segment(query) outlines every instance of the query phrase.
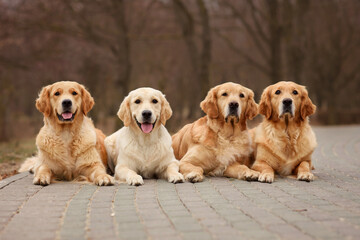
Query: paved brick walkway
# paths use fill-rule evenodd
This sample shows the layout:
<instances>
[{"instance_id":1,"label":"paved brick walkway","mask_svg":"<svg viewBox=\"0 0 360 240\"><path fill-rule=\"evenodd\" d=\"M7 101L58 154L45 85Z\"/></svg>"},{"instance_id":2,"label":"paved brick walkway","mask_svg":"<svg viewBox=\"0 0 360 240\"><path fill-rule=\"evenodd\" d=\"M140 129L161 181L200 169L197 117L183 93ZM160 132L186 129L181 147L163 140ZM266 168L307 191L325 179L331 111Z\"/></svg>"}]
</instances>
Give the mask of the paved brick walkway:
<instances>
[{"instance_id":1,"label":"paved brick walkway","mask_svg":"<svg viewBox=\"0 0 360 240\"><path fill-rule=\"evenodd\" d=\"M347 127L319 127L315 129L318 138L319 146L314 155L315 173L317 178L313 183L302 182L289 178L277 178L273 184L268 184L223 178L207 178L204 182L195 184L187 183L174 185L162 180L145 180L145 185L138 187L131 187L124 184L108 187L97 187L93 185L63 182L44 187L32 185L32 175L25 173L0 181L0 239L168 239L333 239L360 239L360 125Z\"/></svg>"}]
</instances>

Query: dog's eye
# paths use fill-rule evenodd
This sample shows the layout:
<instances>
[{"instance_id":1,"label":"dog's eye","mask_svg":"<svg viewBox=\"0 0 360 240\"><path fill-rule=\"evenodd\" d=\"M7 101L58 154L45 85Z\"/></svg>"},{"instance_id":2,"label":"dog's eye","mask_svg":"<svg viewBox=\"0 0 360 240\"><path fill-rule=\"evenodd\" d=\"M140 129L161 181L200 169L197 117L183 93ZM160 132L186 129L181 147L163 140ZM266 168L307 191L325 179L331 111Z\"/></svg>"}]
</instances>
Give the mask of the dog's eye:
<instances>
[{"instance_id":1,"label":"dog's eye","mask_svg":"<svg viewBox=\"0 0 360 240\"><path fill-rule=\"evenodd\" d=\"M240 96L240 98L244 98L245 97L243 93L241 93Z\"/></svg>"},{"instance_id":2,"label":"dog's eye","mask_svg":"<svg viewBox=\"0 0 360 240\"><path fill-rule=\"evenodd\" d=\"M295 89L293 92L294 95L297 95L298 93L297 89L296 91Z\"/></svg>"},{"instance_id":3,"label":"dog's eye","mask_svg":"<svg viewBox=\"0 0 360 240\"><path fill-rule=\"evenodd\" d=\"M226 92L221 95L223 96L227 96L228 94Z\"/></svg>"},{"instance_id":4,"label":"dog's eye","mask_svg":"<svg viewBox=\"0 0 360 240\"><path fill-rule=\"evenodd\" d=\"M277 95L278 95L282 92L279 90L278 90L274 93Z\"/></svg>"},{"instance_id":5,"label":"dog's eye","mask_svg":"<svg viewBox=\"0 0 360 240\"><path fill-rule=\"evenodd\" d=\"M135 104L140 104L141 101L138 99L136 101L135 99Z\"/></svg>"},{"instance_id":6,"label":"dog's eye","mask_svg":"<svg viewBox=\"0 0 360 240\"><path fill-rule=\"evenodd\" d=\"M76 96L74 95L77 95L77 92L73 91L72 94L72 95Z\"/></svg>"},{"instance_id":7,"label":"dog's eye","mask_svg":"<svg viewBox=\"0 0 360 240\"><path fill-rule=\"evenodd\" d=\"M153 98L152 103L156 104L157 102L158 104L158 100L154 99Z\"/></svg>"},{"instance_id":8,"label":"dog's eye","mask_svg":"<svg viewBox=\"0 0 360 240\"><path fill-rule=\"evenodd\" d=\"M53 95L58 96L60 95L60 92L54 92L56 93Z\"/></svg>"}]
</instances>

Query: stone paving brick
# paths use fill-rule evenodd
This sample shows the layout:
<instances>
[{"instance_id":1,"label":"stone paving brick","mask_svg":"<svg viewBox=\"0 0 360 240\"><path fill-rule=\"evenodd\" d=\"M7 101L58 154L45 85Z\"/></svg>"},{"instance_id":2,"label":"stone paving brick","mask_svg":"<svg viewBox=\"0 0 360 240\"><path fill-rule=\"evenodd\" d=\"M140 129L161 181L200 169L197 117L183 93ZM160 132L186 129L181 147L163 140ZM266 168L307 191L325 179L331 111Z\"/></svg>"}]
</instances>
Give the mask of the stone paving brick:
<instances>
[{"instance_id":1,"label":"stone paving brick","mask_svg":"<svg viewBox=\"0 0 360 240\"><path fill-rule=\"evenodd\" d=\"M146 179L143 186L137 187L120 184L109 187L100 187L90 184L82 184L71 182L57 182L46 187L32 185L32 175L25 173L0 181L0 239L153 239L267 239L312 239L360 239L360 126L349 127L315 127L319 145L313 155L315 181L310 183L302 182L290 177L276 177L275 183L267 184L224 178L207 178L201 183L171 184L164 180Z\"/></svg>"},{"instance_id":2,"label":"stone paving brick","mask_svg":"<svg viewBox=\"0 0 360 240\"><path fill-rule=\"evenodd\" d=\"M88 211L89 206L92 197L94 193L97 189L97 187L93 185L82 185L79 191L75 195L69 202L65 212L62 225L59 232L61 239L71 239L71 237L78 239L86 239L86 222Z\"/></svg>"}]
</instances>

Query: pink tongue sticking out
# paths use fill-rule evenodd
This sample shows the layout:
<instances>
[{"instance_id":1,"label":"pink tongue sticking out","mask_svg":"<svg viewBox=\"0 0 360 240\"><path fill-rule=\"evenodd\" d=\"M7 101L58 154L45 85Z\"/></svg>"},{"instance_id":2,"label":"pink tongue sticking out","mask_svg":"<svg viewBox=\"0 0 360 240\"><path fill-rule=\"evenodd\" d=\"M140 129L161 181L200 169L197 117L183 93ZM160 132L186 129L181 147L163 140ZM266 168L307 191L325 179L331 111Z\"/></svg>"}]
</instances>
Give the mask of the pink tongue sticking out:
<instances>
[{"instance_id":1,"label":"pink tongue sticking out","mask_svg":"<svg viewBox=\"0 0 360 240\"><path fill-rule=\"evenodd\" d=\"M70 119L71 119L73 114L71 113L62 113L62 114L63 119L67 119L65 120Z\"/></svg>"},{"instance_id":2,"label":"pink tongue sticking out","mask_svg":"<svg viewBox=\"0 0 360 240\"><path fill-rule=\"evenodd\" d=\"M142 131L145 133L150 133L152 131L153 127L154 126L150 123L142 123L141 126Z\"/></svg>"}]
</instances>

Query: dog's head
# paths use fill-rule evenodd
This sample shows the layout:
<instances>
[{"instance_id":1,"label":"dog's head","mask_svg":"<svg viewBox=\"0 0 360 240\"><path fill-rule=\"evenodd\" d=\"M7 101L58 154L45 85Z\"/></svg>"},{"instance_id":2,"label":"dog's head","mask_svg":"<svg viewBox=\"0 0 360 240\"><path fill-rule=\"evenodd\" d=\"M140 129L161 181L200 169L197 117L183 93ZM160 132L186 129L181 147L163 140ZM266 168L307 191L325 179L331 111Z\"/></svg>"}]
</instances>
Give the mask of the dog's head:
<instances>
[{"instance_id":1,"label":"dog's head","mask_svg":"<svg viewBox=\"0 0 360 240\"><path fill-rule=\"evenodd\" d=\"M89 92L85 88L84 86L76 82L66 81L58 82L51 85L47 86L42 89L36 102L36 106L39 111L43 113L45 117L54 117L58 123L63 124L67 124L72 123L79 114L83 114L86 115L92 108L94 104L94 101Z\"/></svg>"},{"instance_id":2,"label":"dog's head","mask_svg":"<svg viewBox=\"0 0 360 240\"><path fill-rule=\"evenodd\" d=\"M260 114L263 114L267 119L271 119L275 121L284 119L285 117L290 120L295 119L305 120L307 116L311 115L315 113L316 107L312 102L305 87L297 84L293 82L288 82L282 81L272 85L268 86L263 92L261 98L259 110Z\"/></svg>"},{"instance_id":3,"label":"dog's head","mask_svg":"<svg viewBox=\"0 0 360 240\"><path fill-rule=\"evenodd\" d=\"M211 89L208 93L206 97L201 103L200 105L202 109L207 115L210 118L215 119L220 118L227 122L233 122L237 123L240 121L254 118L258 113L258 107L254 100L254 95L253 91L236 83L229 82L217 86Z\"/></svg>"},{"instance_id":4,"label":"dog's head","mask_svg":"<svg viewBox=\"0 0 360 240\"><path fill-rule=\"evenodd\" d=\"M166 121L171 117L172 113L171 107L165 97L160 91L150 88L138 88L137 90L131 91L121 104L118 113L119 118L123 121L125 126L132 126L144 133L151 133L155 127L161 124L165 125Z\"/></svg>"}]
</instances>

